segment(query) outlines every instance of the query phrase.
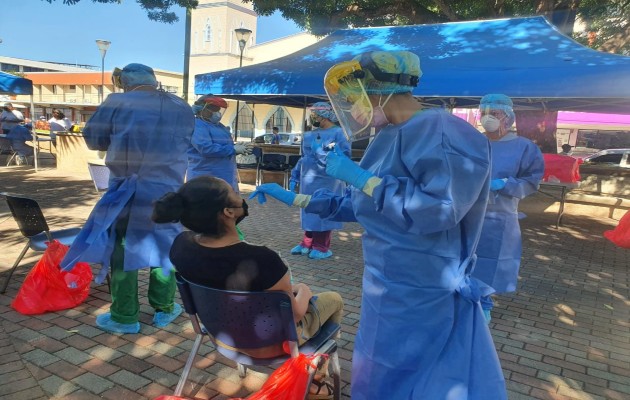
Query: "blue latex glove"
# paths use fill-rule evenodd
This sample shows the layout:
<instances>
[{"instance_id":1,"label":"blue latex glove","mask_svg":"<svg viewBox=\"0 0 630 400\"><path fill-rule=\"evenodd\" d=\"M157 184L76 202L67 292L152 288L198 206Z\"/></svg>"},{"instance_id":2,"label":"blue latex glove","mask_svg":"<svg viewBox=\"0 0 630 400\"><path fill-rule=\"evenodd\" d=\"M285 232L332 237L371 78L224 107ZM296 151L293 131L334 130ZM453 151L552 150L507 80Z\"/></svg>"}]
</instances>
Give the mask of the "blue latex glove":
<instances>
[{"instance_id":1,"label":"blue latex glove","mask_svg":"<svg viewBox=\"0 0 630 400\"><path fill-rule=\"evenodd\" d=\"M296 186L297 186L297 182L294 180L290 180L289 184L289 188L291 192L295 192Z\"/></svg>"},{"instance_id":2,"label":"blue latex glove","mask_svg":"<svg viewBox=\"0 0 630 400\"><path fill-rule=\"evenodd\" d=\"M503 189L506 185L506 181L505 181L502 179L494 179L493 181L492 179L490 186L490 190L495 191L497 191Z\"/></svg>"},{"instance_id":3,"label":"blue latex glove","mask_svg":"<svg viewBox=\"0 0 630 400\"><path fill-rule=\"evenodd\" d=\"M290 191L284 189L276 183L268 183L257 186L256 190L250 195L249 199L257 198L260 204L264 204L266 201L266 194L280 201L289 206L292 206L295 198L296 194Z\"/></svg>"},{"instance_id":4,"label":"blue latex glove","mask_svg":"<svg viewBox=\"0 0 630 400\"><path fill-rule=\"evenodd\" d=\"M330 176L346 182L359 189L363 189L367 181L374 176L371 172L360 167L353 161L343 153L339 146L335 146L333 150L328 152L326 159L326 173Z\"/></svg>"}]
</instances>

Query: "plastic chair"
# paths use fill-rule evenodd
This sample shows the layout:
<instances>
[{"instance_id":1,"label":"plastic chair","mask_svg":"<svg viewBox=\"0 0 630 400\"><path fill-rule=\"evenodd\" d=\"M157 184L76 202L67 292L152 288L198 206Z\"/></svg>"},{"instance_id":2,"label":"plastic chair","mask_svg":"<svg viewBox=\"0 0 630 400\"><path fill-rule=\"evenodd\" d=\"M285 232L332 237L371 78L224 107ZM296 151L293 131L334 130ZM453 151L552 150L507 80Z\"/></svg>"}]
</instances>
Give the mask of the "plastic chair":
<instances>
[{"instance_id":1,"label":"plastic chair","mask_svg":"<svg viewBox=\"0 0 630 400\"><path fill-rule=\"evenodd\" d=\"M97 191L98 192L105 191L108 189L110 174L109 168L105 165L96 163L88 162L88 169L92 180Z\"/></svg>"},{"instance_id":2,"label":"plastic chair","mask_svg":"<svg viewBox=\"0 0 630 400\"><path fill-rule=\"evenodd\" d=\"M46 243L55 239L66 245L71 245L82 228L71 228L53 231L50 230L41 209L36 201L32 199L4 193L0 193L6 200L12 215L18 225L21 233L28 241L10 270L0 292L4 294L12 275L29 248L35 251L42 252L47 248Z\"/></svg>"},{"instance_id":3,"label":"plastic chair","mask_svg":"<svg viewBox=\"0 0 630 400\"><path fill-rule=\"evenodd\" d=\"M256 185L259 183L258 178L258 170L259 166L262 156L262 150L258 147L253 147L252 151L252 155L256 158L254 163L248 163L246 164L238 162L239 158L237 155L237 168L238 180L241 184L241 178L239 170L251 170L255 172L254 184Z\"/></svg>"},{"instance_id":4,"label":"plastic chair","mask_svg":"<svg viewBox=\"0 0 630 400\"><path fill-rule=\"evenodd\" d=\"M289 359L289 354L270 358L256 358L238 351L237 349L256 349L276 345L281 346L288 343L292 357L297 357L299 352L313 354L330 354L334 387L333 399L340 399L340 368L335 338L341 325L328 321L322 325L318 334L298 348L298 339L290 299L286 293L277 291L249 292L219 290L192 283L177 274L177 283L184 307L191 320L193 328L197 336L175 391L175 396L181 395L204 335L208 335L219 353L236 362L240 377L245 378L246 366L259 365L267 366L281 363ZM313 368L310 374L311 380L315 372Z\"/></svg>"},{"instance_id":5,"label":"plastic chair","mask_svg":"<svg viewBox=\"0 0 630 400\"><path fill-rule=\"evenodd\" d=\"M265 183L265 175L269 175L273 177L280 177L282 180L282 186L287 189L288 185L288 180L286 172L287 166L287 154L269 153L267 154L263 154L258 169L258 178L259 184Z\"/></svg>"}]
</instances>

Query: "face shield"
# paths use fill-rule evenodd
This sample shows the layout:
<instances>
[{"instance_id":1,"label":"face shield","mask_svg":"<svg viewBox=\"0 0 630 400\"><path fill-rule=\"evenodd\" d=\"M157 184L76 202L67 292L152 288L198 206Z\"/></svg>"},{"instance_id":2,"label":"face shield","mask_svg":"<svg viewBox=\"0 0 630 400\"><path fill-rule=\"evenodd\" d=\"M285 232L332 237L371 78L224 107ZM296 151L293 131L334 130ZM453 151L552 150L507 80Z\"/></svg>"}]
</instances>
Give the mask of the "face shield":
<instances>
[{"instance_id":1,"label":"face shield","mask_svg":"<svg viewBox=\"0 0 630 400\"><path fill-rule=\"evenodd\" d=\"M340 125L349 141L354 141L365 138L370 136L371 129L371 124L373 117L373 107L366 91L362 79L366 76L358 60L353 60L336 64L328 70L324 79L324 87L337 117Z\"/></svg>"}]
</instances>

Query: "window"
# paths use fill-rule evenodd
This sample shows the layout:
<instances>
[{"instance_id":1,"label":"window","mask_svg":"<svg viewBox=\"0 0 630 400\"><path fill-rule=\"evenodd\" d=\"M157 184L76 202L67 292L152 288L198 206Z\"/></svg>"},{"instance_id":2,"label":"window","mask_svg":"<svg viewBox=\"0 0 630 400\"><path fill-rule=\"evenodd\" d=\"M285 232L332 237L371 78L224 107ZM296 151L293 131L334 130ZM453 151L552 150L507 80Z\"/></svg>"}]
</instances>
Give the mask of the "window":
<instances>
[{"instance_id":1,"label":"window","mask_svg":"<svg viewBox=\"0 0 630 400\"><path fill-rule=\"evenodd\" d=\"M176 94L178 93L178 87L176 86L168 86L164 85L166 86L162 86L162 89L167 92L169 93Z\"/></svg>"},{"instance_id":2,"label":"window","mask_svg":"<svg viewBox=\"0 0 630 400\"><path fill-rule=\"evenodd\" d=\"M596 130L585 130L581 129L578 130L577 143L577 147L591 148L594 149L601 150L617 148L630 148L630 131Z\"/></svg>"},{"instance_id":3,"label":"window","mask_svg":"<svg viewBox=\"0 0 630 400\"><path fill-rule=\"evenodd\" d=\"M238 138L252 138L254 130L254 116L252 111L250 107L245 103L241 103L240 109L238 113L238 128L235 128L236 117L232 124L232 132L238 132Z\"/></svg>"},{"instance_id":4,"label":"window","mask_svg":"<svg viewBox=\"0 0 630 400\"><path fill-rule=\"evenodd\" d=\"M589 163L600 164L613 164L618 165L621 161L623 155L624 154L621 153L617 154L607 154L597 157L593 158L589 160Z\"/></svg>"},{"instance_id":5,"label":"window","mask_svg":"<svg viewBox=\"0 0 630 400\"><path fill-rule=\"evenodd\" d=\"M210 19L207 19L204 29L204 35L203 33L204 41L209 42L213 41L212 40L212 32L211 28Z\"/></svg>"},{"instance_id":6,"label":"window","mask_svg":"<svg viewBox=\"0 0 630 400\"><path fill-rule=\"evenodd\" d=\"M278 127L280 132L285 132L290 133L292 130L292 125L288 116L288 113L280 106L269 119L266 124L265 128L265 132L271 133L273 127Z\"/></svg>"}]
</instances>

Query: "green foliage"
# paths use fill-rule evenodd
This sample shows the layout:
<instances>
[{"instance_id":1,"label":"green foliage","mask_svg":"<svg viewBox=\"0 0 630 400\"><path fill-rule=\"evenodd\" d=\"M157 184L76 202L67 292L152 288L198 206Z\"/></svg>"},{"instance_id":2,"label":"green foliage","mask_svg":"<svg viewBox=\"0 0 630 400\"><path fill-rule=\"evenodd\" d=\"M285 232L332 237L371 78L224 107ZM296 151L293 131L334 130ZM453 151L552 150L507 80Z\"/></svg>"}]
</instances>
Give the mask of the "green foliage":
<instances>
[{"instance_id":1,"label":"green foliage","mask_svg":"<svg viewBox=\"0 0 630 400\"><path fill-rule=\"evenodd\" d=\"M538 15L543 15L562 32L575 38L583 44L605 51L630 54L630 0L316 0L243 0L244 3L251 3L258 14L268 16L279 10L285 19L293 20L300 27L316 35L324 35L338 29L358 27L442 23L442 22ZM588 28L585 32L573 32L575 20L585 22Z\"/></svg>"},{"instance_id":2,"label":"green foliage","mask_svg":"<svg viewBox=\"0 0 630 400\"><path fill-rule=\"evenodd\" d=\"M170 11L171 7L178 6L185 8L195 9L199 4L198 0L135 0L141 7L147 11L147 15L150 20L170 24L178 21L178 18L174 12ZM95 3L104 3L102 4L112 3L121 4L123 0L91 0ZM80 2L82 0L62 0L63 4L68 5L74 5ZM57 0L42 0L51 3L59 1Z\"/></svg>"}]
</instances>

